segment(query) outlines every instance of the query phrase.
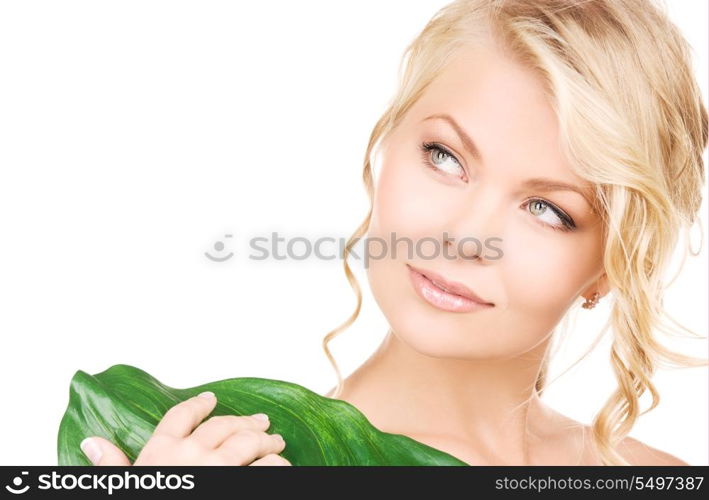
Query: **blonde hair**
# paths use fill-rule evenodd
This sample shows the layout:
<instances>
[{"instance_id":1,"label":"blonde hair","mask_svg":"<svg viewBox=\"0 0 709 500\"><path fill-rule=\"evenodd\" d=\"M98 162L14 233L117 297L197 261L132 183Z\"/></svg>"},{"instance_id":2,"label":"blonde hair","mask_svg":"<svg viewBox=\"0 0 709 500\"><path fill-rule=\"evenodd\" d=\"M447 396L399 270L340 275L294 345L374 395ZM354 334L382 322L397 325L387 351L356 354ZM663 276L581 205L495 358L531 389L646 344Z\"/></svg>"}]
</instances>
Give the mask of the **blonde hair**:
<instances>
[{"instance_id":1,"label":"blonde hair","mask_svg":"<svg viewBox=\"0 0 709 500\"><path fill-rule=\"evenodd\" d=\"M340 395L344 381L326 344L354 321L361 311L361 289L346 260L353 246L367 232L372 212L373 192L371 154L394 129L459 47L474 46L494 41L509 54L541 76L559 121L562 146L576 173L594 185L598 211L604 223L604 264L612 301L609 323L613 333L610 360L618 386L592 421L592 439L605 465L629 465L615 447L629 432L639 416L657 407L660 397L650 378L661 365L704 366L707 361L672 352L658 342L655 331L670 332L662 316L689 333L663 310L664 275L682 230L688 232L697 220L705 174L702 156L708 137L707 111L692 71L690 47L676 26L667 18L665 6L645 0L456 0L439 10L407 48L399 69L399 88L371 133L364 160L363 179L370 201L369 212L342 250L345 274L357 296L356 309L346 321L323 337L323 347L338 376L335 398ZM535 387L539 394L545 388L548 357L544 358ZM646 390L652 394L652 406L640 413L639 400Z\"/></svg>"}]
</instances>

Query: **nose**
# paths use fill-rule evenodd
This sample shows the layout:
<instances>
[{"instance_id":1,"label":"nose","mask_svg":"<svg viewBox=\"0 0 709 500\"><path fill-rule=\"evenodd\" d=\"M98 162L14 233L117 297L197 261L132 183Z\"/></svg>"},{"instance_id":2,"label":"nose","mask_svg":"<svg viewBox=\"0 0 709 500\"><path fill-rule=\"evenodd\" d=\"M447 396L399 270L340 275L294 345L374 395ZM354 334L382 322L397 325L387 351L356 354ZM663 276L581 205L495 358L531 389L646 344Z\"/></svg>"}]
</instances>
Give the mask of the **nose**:
<instances>
[{"instance_id":1,"label":"nose","mask_svg":"<svg viewBox=\"0 0 709 500\"><path fill-rule=\"evenodd\" d=\"M444 242L452 256L468 261L476 261L482 264L490 264L500 259L503 254L503 241L504 211L501 207L501 200L490 191L485 191L481 188L472 193L471 197L465 199L446 221L444 229Z\"/></svg>"}]
</instances>

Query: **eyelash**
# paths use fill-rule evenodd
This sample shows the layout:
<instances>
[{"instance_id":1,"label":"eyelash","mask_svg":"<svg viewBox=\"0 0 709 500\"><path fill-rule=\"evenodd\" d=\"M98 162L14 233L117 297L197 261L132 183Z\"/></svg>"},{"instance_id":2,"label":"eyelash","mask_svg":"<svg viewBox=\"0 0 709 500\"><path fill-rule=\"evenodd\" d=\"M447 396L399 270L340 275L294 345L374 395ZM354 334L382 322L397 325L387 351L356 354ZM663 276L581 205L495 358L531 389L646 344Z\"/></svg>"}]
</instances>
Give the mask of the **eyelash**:
<instances>
[{"instance_id":1,"label":"eyelash","mask_svg":"<svg viewBox=\"0 0 709 500\"><path fill-rule=\"evenodd\" d=\"M565 212L552 203L542 198L531 198L525 201L524 206L527 206L534 201L538 201L544 204L554 212L562 222L563 226L557 226L539 221L542 225L556 231L569 232L575 230L576 226L572 218L568 216ZM424 164L429 168L442 175L450 175L440 169L431 163L430 158L430 152L436 151L448 156L463 168L455 156L446 148L439 144L428 142L423 142L420 147Z\"/></svg>"}]
</instances>

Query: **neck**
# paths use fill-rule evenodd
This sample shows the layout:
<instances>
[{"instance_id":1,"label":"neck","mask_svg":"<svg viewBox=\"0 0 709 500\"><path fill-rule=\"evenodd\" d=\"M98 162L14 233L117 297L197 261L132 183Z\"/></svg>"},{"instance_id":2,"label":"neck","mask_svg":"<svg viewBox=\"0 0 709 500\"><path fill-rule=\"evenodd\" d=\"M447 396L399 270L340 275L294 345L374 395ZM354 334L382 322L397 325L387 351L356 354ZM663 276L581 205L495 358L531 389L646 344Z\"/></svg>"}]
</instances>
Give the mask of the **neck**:
<instances>
[{"instance_id":1,"label":"neck","mask_svg":"<svg viewBox=\"0 0 709 500\"><path fill-rule=\"evenodd\" d=\"M547 342L522 356L503 360L467 360L431 357L418 352L400 340L390 330L377 351L362 365L345 380L342 394L337 398L351 403L363 413L373 425L382 431L407 435L415 439L452 440L478 451L483 461L523 464L529 463L528 448L530 441L540 438L541 430L535 430L536 422L543 420L546 411L534 387Z\"/></svg>"}]
</instances>

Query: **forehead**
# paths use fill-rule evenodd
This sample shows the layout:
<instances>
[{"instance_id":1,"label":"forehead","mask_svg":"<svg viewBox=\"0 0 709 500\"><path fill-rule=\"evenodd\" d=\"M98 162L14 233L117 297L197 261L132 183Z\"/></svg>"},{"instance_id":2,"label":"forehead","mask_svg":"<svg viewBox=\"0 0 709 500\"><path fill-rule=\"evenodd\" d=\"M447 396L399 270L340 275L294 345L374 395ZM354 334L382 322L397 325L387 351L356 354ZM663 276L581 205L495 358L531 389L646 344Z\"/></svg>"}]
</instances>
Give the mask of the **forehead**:
<instances>
[{"instance_id":1,"label":"forehead","mask_svg":"<svg viewBox=\"0 0 709 500\"><path fill-rule=\"evenodd\" d=\"M419 114L431 111L435 113L445 112L453 114L462 126L472 132L482 133L481 129L494 128L518 139L528 137L531 142L557 143L558 131L557 118L540 76L493 47L467 47L459 49L426 89L415 107Z\"/></svg>"},{"instance_id":2,"label":"forehead","mask_svg":"<svg viewBox=\"0 0 709 500\"><path fill-rule=\"evenodd\" d=\"M479 114L492 110L499 114L513 114L520 120L527 118L544 119L546 124L552 125L557 121L541 76L528 67L524 66L496 47L486 45L478 47L465 46L456 51L424 92L420 102L425 103L426 100L436 100L455 101L456 105L468 109L477 109Z\"/></svg>"}]
</instances>

